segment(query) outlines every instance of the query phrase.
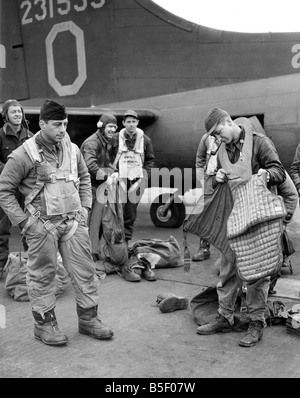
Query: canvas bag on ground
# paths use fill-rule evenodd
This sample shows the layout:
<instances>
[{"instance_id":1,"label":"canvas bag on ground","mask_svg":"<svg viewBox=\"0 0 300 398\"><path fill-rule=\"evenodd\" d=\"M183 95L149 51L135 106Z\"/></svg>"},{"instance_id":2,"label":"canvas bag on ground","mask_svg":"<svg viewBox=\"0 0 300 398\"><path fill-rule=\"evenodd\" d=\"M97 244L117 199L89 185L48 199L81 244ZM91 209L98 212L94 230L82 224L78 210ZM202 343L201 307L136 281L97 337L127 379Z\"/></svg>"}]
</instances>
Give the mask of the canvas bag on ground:
<instances>
[{"instance_id":1,"label":"canvas bag on ground","mask_svg":"<svg viewBox=\"0 0 300 398\"><path fill-rule=\"evenodd\" d=\"M129 253L129 257L137 256L142 253L153 253L159 255L160 259L155 265L155 268L166 268L179 267L183 265L180 247L178 241L171 235L168 240L152 239L141 239L133 243L130 248Z\"/></svg>"},{"instance_id":2,"label":"canvas bag on ground","mask_svg":"<svg viewBox=\"0 0 300 398\"><path fill-rule=\"evenodd\" d=\"M27 253L21 252L13 252L9 254L8 260L5 266L5 270L7 270L7 274L5 282L5 288L7 292L14 300L19 301L29 301L27 290L26 281L26 265L28 257Z\"/></svg>"},{"instance_id":3,"label":"canvas bag on ground","mask_svg":"<svg viewBox=\"0 0 300 398\"><path fill-rule=\"evenodd\" d=\"M26 266L28 258L28 252L11 252L9 255L8 260L5 266L5 269L7 272L5 283L5 288L7 292L14 300L24 302L29 300L28 296L28 292L26 282ZM69 279L67 272L62 264L62 259L59 253L57 255L57 264L56 287L55 294L58 298L63 292L68 283Z\"/></svg>"}]
</instances>

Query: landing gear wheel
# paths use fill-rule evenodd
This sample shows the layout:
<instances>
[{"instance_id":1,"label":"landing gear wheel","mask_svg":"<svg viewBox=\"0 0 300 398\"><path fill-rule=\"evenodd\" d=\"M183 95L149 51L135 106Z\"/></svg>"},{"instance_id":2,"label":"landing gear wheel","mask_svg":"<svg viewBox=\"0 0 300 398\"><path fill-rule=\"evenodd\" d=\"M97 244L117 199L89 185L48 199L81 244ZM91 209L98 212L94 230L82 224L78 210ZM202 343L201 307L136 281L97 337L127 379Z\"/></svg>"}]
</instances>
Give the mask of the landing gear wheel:
<instances>
[{"instance_id":1,"label":"landing gear wheel","mask_svg":"<svg viewBox=\"0 0 300 398\"><path fill-rule=\"evenodd\" d=\"M182 202L178 203L173 202L171 206L165 215L162 214L164 206L170 196L169 194L159 195L158 202L156 203L152 203L150 209L150 217L154 225L158 227L173 228L177 228L181 226L185 218L186 214L185 210L185 206Z\"/></svg>"}]
</instances>

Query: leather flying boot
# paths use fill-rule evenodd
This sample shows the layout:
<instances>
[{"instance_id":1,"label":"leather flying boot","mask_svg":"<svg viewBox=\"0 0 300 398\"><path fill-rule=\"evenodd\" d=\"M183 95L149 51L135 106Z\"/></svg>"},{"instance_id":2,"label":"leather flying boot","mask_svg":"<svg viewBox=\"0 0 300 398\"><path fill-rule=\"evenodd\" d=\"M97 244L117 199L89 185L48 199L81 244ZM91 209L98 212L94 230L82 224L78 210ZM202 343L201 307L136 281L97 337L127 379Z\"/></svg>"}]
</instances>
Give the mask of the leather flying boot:
<instances>
[{"instance_id":1,"label":"leather flying boot","mask_svg":"<svg viewBox=\"0 0 300 398\"><path fill-rule=\"evenodd\" d=\"M121 275L122 273L122 277L127 281L134 282L138 282L141 280L141 276L134 271L131 264L128 261L127 263L123 265Z\"/></svg>"},{"instance_id":2,"label":"leather flying boot","mask_svg":"<svg viewBox=\"0 0 300 398\"><path fill-rule=\"evenodd\" d=\"M142 269L141 273L145 280L150 281L156 281L157 279L157 277L155 273L151 268L151 263L144 257L139 257L139 262L142 267L141 269Z\"/></svg>"},{"instance_id":3,"label":"leather flying boot","mask_svg":"<svg viewBox=\"0 0 300 398\"><path fill-rule=\"evenodd\" d=\"M198 251L197 254L193 255L192 257L192 261L203 261L209 258L210 256L210 245L208 241L200 239L200 246Z\"/></svg>"},{"instance_id":4,"label":"leather flying boot","mask_svg":"<svg viewBox=\"0 0 300 398\"><path fill-rule=\"evenodd\" d=\"M157 279L157 277L154 271L149 267L145 267L142 271L142 276L143 276L145 280L150 281L156 281Z\"/></svg>"},{"instance_id":5,"label":"leather flying boot","mask_svg":"<svg viewBox=\"0 0 300 398\"><path fill-rule=\"evenodd\" d=\"M77 305L78 324L79 328L79 333L91 336L93 338L101 340L107 340L113 338L113 331L102 322L98 316L98 306L93 307L88 309L84 309Z\"/></svg>"},{"instance_id":6,"label":"leather flying boot","mask_svg":"<svg viewBox=\"0 0 300 398\"><path fill-rule=\"evenodd\" d=\"M157 300L156 301L161 312L166 313L173 312L177 310L180 310L187 309L189 305L189 301L187 297L182 297L174 295L176 294L170 293L165 293L157 296Z\"/></svg>"},{"instance_id":7,"label":"leather flying boot","mask_svg":"<svg viewBox=\"0 0 300 398\"><path fill-rule=\"evenodd\" d=\"M206 335L208 335L220 332L225 333L232 331L232 327L226 318L218 314L217 316L208 323L200 326L197 329L197 334Z\"/></svg>"},{"instance_id":8,"label":"leather flying boot","mask_svg":"<svg viewBox=\"0 0 300 398\"><path fill-rule=\"evenodd\" d=\"M262 322L260 321L251 321L245 336L240 340L239 345L245 347L251 347L256 345L261 339L263 335L263 329L264 327Z\"/></svg>"},{"instance_id":9,"label":"leather flying boot","mask_svg":"<svg viewBox=\"0 0 300 398\"><path fill-rule=\"evenodd\" d=\"M44 344L48 345L59 346L66 345L68 342L68 337L59 330L54 311L54 308L44 314L44 316L34 311L32 311L35 320L34 329L34 337L39 340L41 340Z\"/></svg>"}]
</instances>

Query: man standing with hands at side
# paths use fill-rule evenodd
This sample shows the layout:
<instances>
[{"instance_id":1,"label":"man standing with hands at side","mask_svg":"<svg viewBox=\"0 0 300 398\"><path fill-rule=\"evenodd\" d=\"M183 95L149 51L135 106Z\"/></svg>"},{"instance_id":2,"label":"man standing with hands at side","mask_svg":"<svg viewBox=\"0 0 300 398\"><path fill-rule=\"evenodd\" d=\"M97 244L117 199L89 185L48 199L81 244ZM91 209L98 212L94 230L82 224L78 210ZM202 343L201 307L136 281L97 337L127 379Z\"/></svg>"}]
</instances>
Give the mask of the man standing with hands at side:
<instances>
[{"instance_id":1,"label":"man standing with hands at side","mask_svg":"<svg viewBox=\"0 0 300 398\"><path fill-rule=\"evenodd\" d=\"M57 256L57 250L61 254L64 266L70 276L75 295L79 332L97 339L110 339L113 335L112 330L103 324L98 316L98 282L92 257L87 224L88 213L92 205L91 181L89 173L79 148L72 143L67 132L68 117L64 106L51 100L46 100L41 107L39 125L41 130L10 155L0 177L0 205L7 214L13 226L20 225L28 244L27 280L28 294L34 319L34 336L47 345L60 346L68 343L68 337L59 330L55 313L56 300L55 293L55 279ZM15 197L15 192L18 188L25 198L25 210L23 211Z\"/></svg>"},{"instance_id":2,"label":"man standing with hands at side","mask_svg":"<svg viewBox=\"0 0 300 398\"><path fill-rule=\"evenodd\" d=\"M123 203L123 208L125 235L127 243L132 239L134 226L137 216L137 209L139 201L145 188L153 167L155 158L151 140L142 130L138 128L139 120L138 113L132 110L126 110L123 115L123 124L124 128L113 136L111 142L111 154L113 165L119 173L120 184L123 184L123 191L125 194L122 199ZM122 272L124 279L135 282L140 280L140 276L136 274L136 278L132 278L133 274L131 269L127 267L123 267ZM149 280L154 280L154 273L148 275L148 271L144 271L145 278Z\"/></svg>"}]
</instances>

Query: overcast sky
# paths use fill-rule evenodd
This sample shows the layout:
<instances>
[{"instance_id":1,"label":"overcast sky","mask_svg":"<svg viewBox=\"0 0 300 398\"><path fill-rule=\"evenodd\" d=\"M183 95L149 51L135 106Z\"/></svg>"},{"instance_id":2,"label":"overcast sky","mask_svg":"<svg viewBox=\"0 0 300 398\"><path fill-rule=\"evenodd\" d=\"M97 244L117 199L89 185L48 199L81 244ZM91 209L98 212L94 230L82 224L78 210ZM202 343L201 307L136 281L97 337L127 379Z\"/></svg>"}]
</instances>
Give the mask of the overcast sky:
<instances>
[{"instance_id":1,"label":"overcast sky","mask_svg":"<svg viewBox=\"0 0 300 398\"><path fill-rule=\"evenodd\" d=\"M173 13L193 22L210 27L224 30L246 32L282 32L287 31L300 32L300 0L285 0L283 1L273 0L180 0L154 0L154 2Z\"/></svg>"}]
</instances>

